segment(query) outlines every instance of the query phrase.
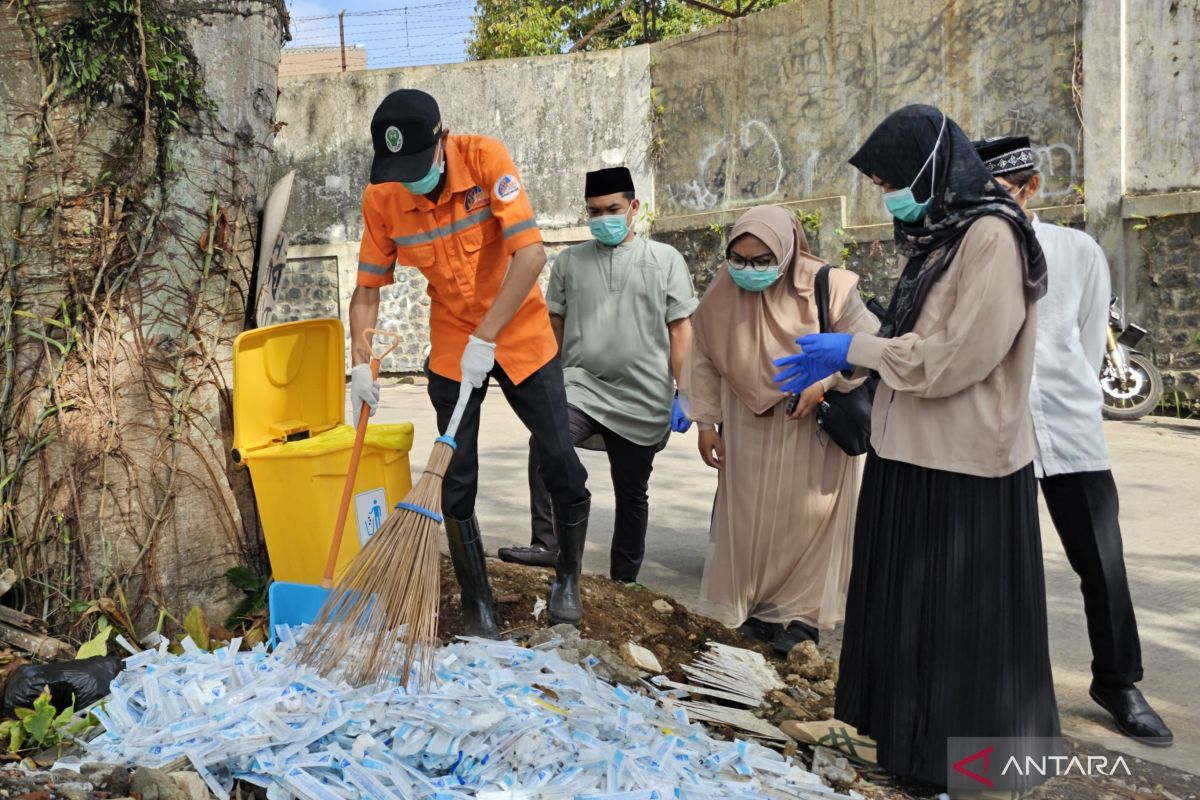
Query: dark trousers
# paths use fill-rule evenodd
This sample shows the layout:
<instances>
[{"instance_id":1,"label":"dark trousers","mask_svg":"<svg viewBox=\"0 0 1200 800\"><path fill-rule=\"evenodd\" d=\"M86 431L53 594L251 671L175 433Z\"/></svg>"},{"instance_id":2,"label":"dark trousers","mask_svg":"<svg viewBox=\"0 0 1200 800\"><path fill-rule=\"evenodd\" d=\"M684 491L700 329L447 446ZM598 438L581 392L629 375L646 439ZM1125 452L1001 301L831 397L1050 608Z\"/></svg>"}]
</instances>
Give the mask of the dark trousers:
<instances>
[{"instance_id":1,"label":"dark trousers","mask_svg":"<svg viewBox=\"0 0 1200 800\"><path fill-rule=\"evenodd\" d=\"M1070 564L1081 580L1088 631L1093 654L1092 673L1097 682L1110 686L1129 685L1141 680L1143 676L1139 635L1127 580L1118 516L1119 506L1117 489L1110 470L1064 474L1042 478L1041 485L1043 495Z\"/></svg>"},{"instance_id":2,"label":"dark trousers","mask_svg":"<svg viewBox=\"0 0 1200 800\"><path fill-rule=\"evenodd\" d=\"M532 435L533 449L537 452L545 486L550 495L565 505L581 502L590 496L586 487L587 474L575 451L568 433L568 416L562 369L559 359L555 358L519 384L514 384L498 364L490 375L499 385L509 405ZM478 437L481 405L489 388L486 384L472 393L455 438L457 447L443 482L443 512L452 519L466 520L474 514L478 482ZM439 432L444 432L458 399L460 383L427 371L429 395L436 412Z\"/></svg>"},{"instance_id":3,"label":"dark trousers","mask_svg":"<svg viewBox=\"0 0 1200 800\"><path fill-rule=\"evenodd\" d=\"M609 575L616 580L636 580L644 556L648 517L648 483L657 446L638 445L618 435L575 407L568 406L569 422L569 438L575 446L597 434L602 437L609 460L616 502L614 531L612 537ZM532 543L557 551L552 515L551 492L547 492L546 471L536 448L531 441L529 464L532 526Z\"/></svg>"}]
</instances>

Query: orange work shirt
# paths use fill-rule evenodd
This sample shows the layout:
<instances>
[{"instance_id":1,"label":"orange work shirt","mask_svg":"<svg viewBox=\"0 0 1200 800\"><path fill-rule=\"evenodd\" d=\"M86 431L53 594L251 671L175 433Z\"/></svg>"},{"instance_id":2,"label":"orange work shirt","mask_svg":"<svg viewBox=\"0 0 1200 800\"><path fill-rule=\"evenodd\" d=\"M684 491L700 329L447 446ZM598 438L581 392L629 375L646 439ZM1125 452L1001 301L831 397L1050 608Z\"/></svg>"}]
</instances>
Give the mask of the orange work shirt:
<instances>
[{"instance_id":1,"label":"orange work shirt","mask_svg":"<svg viewBox=\"0 0 1200 800\"><path fill-rule=\"evenodd\" d=\"M515 250L543 242L528 194L504 145L484 136L450 135L446 142L447 181L437 201L412 194L397 182L369 184L363 194L364 235L360 246L357 285L376 288L393 284L395 263L419 269L428 281L432 353L429 366L435 374L461 382L460 360L469 338L495 300ZM496 361L515 384L523 381L555 356L557 348L543 294L536 283L511 321L497 336Z\"/></svg>"}]
</instances>

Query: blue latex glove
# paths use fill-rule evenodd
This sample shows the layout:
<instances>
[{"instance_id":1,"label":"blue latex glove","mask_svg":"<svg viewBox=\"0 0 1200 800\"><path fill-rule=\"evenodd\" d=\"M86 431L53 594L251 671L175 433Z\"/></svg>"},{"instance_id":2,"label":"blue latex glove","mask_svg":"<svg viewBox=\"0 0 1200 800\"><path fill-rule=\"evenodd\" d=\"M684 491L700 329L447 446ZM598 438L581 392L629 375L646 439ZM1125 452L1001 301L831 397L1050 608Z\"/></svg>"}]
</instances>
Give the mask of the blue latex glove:
<instances>
[{"instance_id":1,"label":"blue latex glove","mask_svg":"<svg viewBox=\"0 0 1200 800\"><path fill-rule=\"evenodd\" d=\"M682 433L686 432L690 429L692 422L685 413L681 405L678 394L676 393L673 404L671 416L671 429L675 432Z\"/></svg>"},{"instance_id":2,"label":"blue latex glove","mask_svg":"<svg viewBox=\"0 0 1200 800\"><path fill-rule=\"evenodd\" d=\"M775 360L774 365L782 369L774 378L784 393L799 394L806 388L830 375L850 367L847 357L853 334L825 333L803 336L796 341L803 352Z\"/></svg>"}]
</instances>

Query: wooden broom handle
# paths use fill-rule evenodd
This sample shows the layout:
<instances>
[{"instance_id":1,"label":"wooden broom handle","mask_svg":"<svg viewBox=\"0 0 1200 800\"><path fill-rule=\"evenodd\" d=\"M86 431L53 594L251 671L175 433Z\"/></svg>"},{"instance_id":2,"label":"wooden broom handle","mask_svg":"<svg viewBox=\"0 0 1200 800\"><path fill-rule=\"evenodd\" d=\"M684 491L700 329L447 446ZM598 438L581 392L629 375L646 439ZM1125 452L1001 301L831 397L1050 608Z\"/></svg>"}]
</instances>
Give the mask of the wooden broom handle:
<instances>
[{"instance_id":1,"label":"wooden broom handle","mask_svg":"<svg viewBox=\"0 0 1200 800\"><path fill-rule=\"evenodd\" d=\"M364 402L360 410L345 482L321 584L322 588L332 588L334 573L355 484L369 417L369 406ZM371 353L370 365L373 379L377 379L382 359L396 349L401 342L400 334L371 328L364 331L363 335L368 349ZM380 351L376 349L375 342L376 337L390 340L391 345Z\"/></svg>"}]
</instances>

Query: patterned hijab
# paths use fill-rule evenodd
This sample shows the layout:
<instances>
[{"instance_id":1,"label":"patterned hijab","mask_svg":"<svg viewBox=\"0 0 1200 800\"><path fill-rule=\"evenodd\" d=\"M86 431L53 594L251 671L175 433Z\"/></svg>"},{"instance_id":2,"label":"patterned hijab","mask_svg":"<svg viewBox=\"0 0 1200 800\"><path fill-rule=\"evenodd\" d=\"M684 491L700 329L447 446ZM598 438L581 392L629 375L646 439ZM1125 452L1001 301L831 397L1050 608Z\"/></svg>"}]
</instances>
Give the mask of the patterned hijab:
<instances>
[{"instance_id":1,"label":"patterned hijab","mask_svg":"<svg viewBox=\"0 0 1200 800\"><path fill-rule=\"evenodd\" d=\"M705 293L692 321L695 343L707 356L738 397L754 414L763 414L786 398L772 378L778 370L773 363L775 359L795 352L795 338L806 333L816 332L813 290L815 274L825 263L810 254L806 236L794 213L779 206L758 206L744 213L735 224L729 236L730 245L743 235L754 235L768 247L781 267L781 278L763 292L746 291L737 286L723 265ZM812 320L813 326L805 327L805 320Z\"/></svg>"},{"instance_id":2,"label":"patterned hijab","mask_svg":"<svg viewBox=\"0 0 1200 800\"><path fill-rule=\"evenodd\" d=\"M937 108L926 105L909 105L889 115L879 124L848 162L869 177L874 175L897 190L911 185L915 199L933 198L925 217L914 224L895 219L894 234L898 253L909 259L893 294L880 336L899 336L913 329L930 287L950 265L967 230L976 220L987 215L999 216L1011 225L1022 250L1025 294L1028 302L1035 302L1047 292L1047 270L1044 256L1028 217L985 167L968 139L956 123ZM920 171L937 144L934 164Z\"/></svg>"}]
</instances>

